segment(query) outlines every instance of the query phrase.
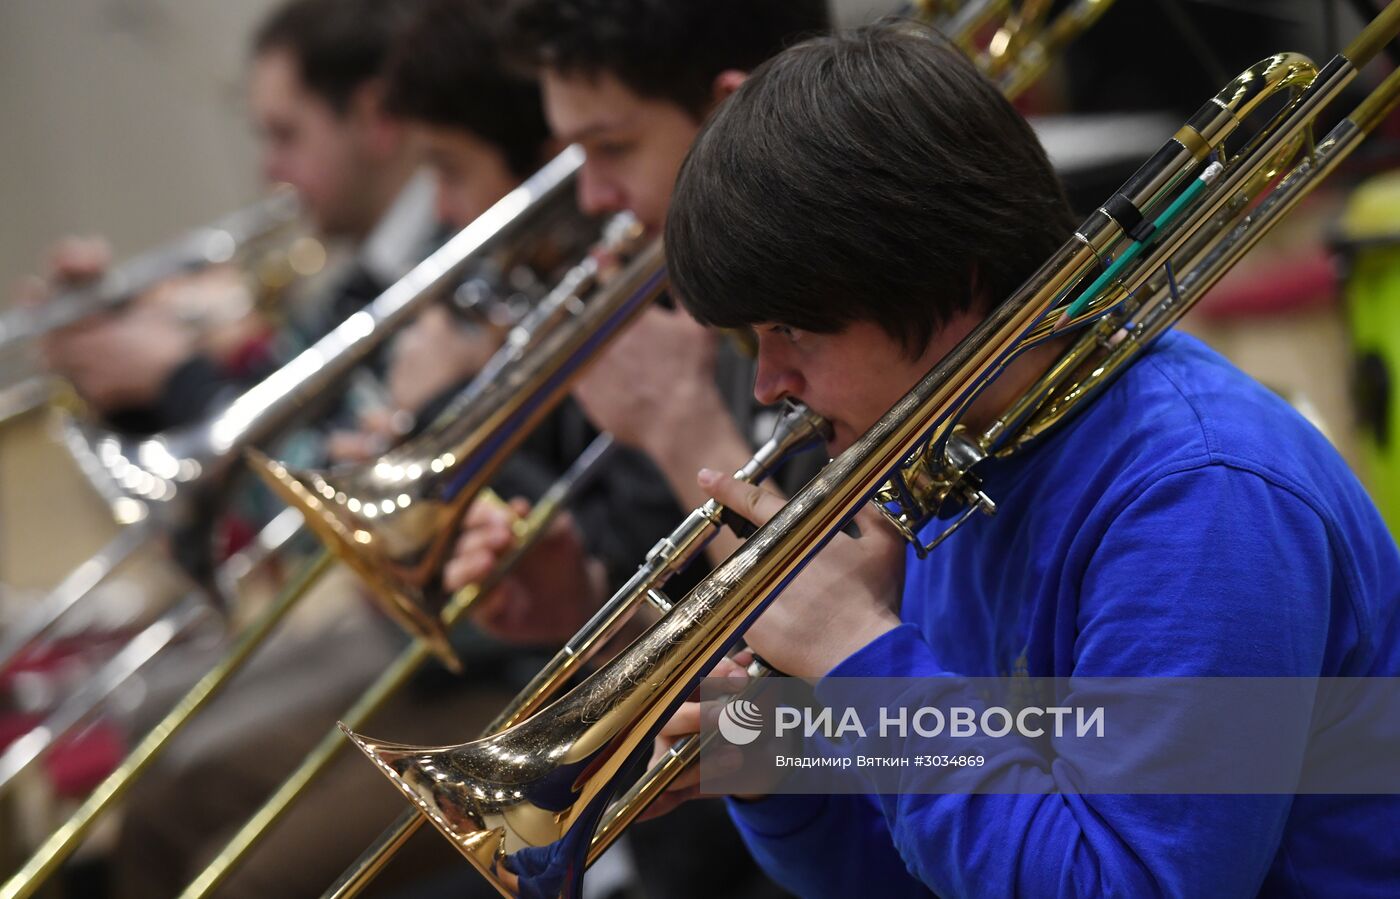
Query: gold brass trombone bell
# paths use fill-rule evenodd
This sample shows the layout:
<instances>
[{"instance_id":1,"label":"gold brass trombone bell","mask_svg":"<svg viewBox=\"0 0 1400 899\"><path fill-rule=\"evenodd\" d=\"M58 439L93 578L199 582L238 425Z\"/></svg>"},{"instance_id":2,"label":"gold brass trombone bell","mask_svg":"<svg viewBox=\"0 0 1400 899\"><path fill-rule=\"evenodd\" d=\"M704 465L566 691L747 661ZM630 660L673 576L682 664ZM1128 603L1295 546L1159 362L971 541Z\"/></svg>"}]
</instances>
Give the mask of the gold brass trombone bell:
<instances>
[{"instance_id":1,"label":"gold brass trombone bell","mask_svg":"<svg viewBox=\"0 0 1400 899\"><path fill-rule=\"evenodd\" d=\"M251 464L289 504L301 509L313 531L368 582L385 611L412 633L427 641L442 661L456 671L461 667L450 645L441 613L449 597L440 576L467 506L538 422L564 398L574 377L599 349L663 291L666 281L660 241L645 241L642 227L628 215L615 220L601 246L566 274L560 283L512 333L471 387L426 433L371 463L320 471L297 470L253 452Z\"/></svg>"}]
</instances>

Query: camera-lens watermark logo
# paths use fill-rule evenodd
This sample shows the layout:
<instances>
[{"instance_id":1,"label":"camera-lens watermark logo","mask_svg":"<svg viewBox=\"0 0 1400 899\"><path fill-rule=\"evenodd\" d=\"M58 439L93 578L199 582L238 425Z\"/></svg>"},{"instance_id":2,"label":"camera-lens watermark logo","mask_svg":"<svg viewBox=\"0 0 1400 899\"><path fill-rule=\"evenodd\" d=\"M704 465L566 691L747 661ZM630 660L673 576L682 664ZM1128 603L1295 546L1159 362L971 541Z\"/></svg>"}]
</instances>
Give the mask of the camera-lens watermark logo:
<instances>
[{"instance_id":1,"label":"camera-lens watermark logo","mask_svg":"<svg viewBox=\"0 0 1400 899\"><path fill-rule=\"evenodd\" d=\"M733 745L748 745L758 738L762 730L763 716L760 708L751 701L744 699L734 699L725 705L718 716L718 728L723 737Z\"/></svg>"}]
</instances>

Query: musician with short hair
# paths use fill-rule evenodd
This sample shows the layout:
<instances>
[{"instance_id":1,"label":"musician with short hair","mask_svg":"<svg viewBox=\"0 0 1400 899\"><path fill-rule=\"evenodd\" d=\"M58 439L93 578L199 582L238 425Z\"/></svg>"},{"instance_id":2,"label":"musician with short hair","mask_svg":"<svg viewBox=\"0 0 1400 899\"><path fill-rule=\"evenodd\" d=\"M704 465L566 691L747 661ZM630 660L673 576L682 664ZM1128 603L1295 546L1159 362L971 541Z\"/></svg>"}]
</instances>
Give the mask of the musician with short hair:
<instances>
[{"instance_id":1,"label":"musician with short hair","mask_svg":"<svg viewBox=\"0 0 1400 899\"><path fill-rule=\"evenodd\" d=\"M632 212L653 235L663 228L675 175L706 117L742 82L745 73L781 49L828 27L826 0L516 0L507 7L508 42L522 62L539 74L547 120L558 143L578 143L586 155L577 186L580 207L593 214ZM588 368L573 393L593 424L649 457L684 508L704 501L692 475L701 463L740 465L771 430L773 419L752 399L752 363L721 338L672 307L646 310ZM473 622L511 642L558 645L574 633L617 585L634 572L639 555L618 563L579 551L615 526L615 522L581 535L576 528L556 529L509 576L502 588L473 605ZM714 831L723 821L723 809L688 808L687 820L643 825L633 835L642 848L633 853L644 886L666 896L769 895L774 888L747 864L711 864L710 857L740 851L735 837ZM479 502L468 511L465 533L445 571L444 584L455 589L484 577L513 543L512 514ZM625 508L638 487L609 479L613 508ZM656 523L653 539L660 539L681 517ZM700 573L692 570L671 585L678 590Z\"/></svg>"},{"instance_id":2,"label":"musician with short hair","mask_svg":"<svg viewBox=\"0 0 1400 899\"><path fill-rule=\"evenodd\" d=\"M491 46L495 32L482 30L475 0L404 4L367 0L294 0L271 11L252 40L250 88L268 178L292 182L318 231L355 245L344 279L328 285L325 306L301 325L314 338L370 301L420 260L440 235L435 208L448 226L463 227L531 173L551 150L534 83L503 73L496 55L452 59L453 42L464 35ZM133 791L117 850L114 892L122 896L172 895L187 882L363 688L401 650L403 635L374 612L340 621L331 631L275 646L255 662L221 716L194 721L184 745L202 747L164 759ZM354 827L344 826L344 797L367 783L351 765L334 769L289 815L271 840L220 889L226 895L316 895L393 814L393 796L373 793L355 800ZM394 340L384 376L393 402L426 421L495 344L467 331L443 307L434 307ZM503 698L499 682L474 668L470 690L438 671L428 672L413 694L384 713L391 719L424 726L435 720L484 720ZM471 166L455 179L453 199L440 199L433 178L421 170L424 122L438 122L448 144L473 143ZM537 495L555 474L522 453L499 476L512 489ZM372 452L380 435L341 433L339 443L354 455ZM500 668L499 647L475 645L483 669ZM427 45L404 43L436 26L440 31L430 54L414 56ZM450 91L473 90L470 115L464 115ZM627 546L630 557L647 545L640 537ZM430 97L417 93L427 83L442 84ZM255 727L231 726L241 712ZM455 71L434 72L445 57ZM497 118L505 112L513 118L508 128Z\"/></svg>"},{"instance_id":3,"label":"musician with short hair","mask_svg":"<svg viewBox=\"0 0 1400 899\"><path fill-rule=\"evenodd\" d=\"M262 174L269 183L286 182L295 190L311 224L323 238L350 246L354 262L326 278L313 303L289 311L300 342L319 337L415 264L435 237L430 181L416 177L417 152L403 124L384 109L380 72L404 12L400 6L365 0L296 0L272 11L253 38L249 76L249 108L260 142ZM170 311L159 308L163 296L140 297L126 309L61 330L46 341L45 355L51 368L69 379L93 409L125 432L154 432L196 421L276 365L265 328L239 330L232 349L214 352ZM100 273L110 261L104 241L74 239L57 244L51 265L57 278L84 279ZM174 285L164 293L198 288Z\"/></svg>"},{"instance_id":4,"label":"musician with short hair","mask_svg":"<svg viewBox=\"0 0 1400 899\"><path fill-rule=\"evenodd\" d=\"M999 514L975 517L922 561L876 523L829 544L746 632L746 641L774 668L824 685L843 677L1048 676L1376 677L1400 675L1400 555L1366 493L1325 438L1282 401L1191 337L1169 331L1082 412L1029 451L978 468ZM668 261L676 292L697 318L712 325L753 328L758 337L758 399L799 399L834 423L833 453L847 448L1070 235L1072 223L1049 165L1030 128L958 51L922 29L886 24L804 43L762 66L709 121L682 168L667 220ZM1400 879L1400 803L1392 796L1262 795L1091 795L1054 787L1064 769L1029 765L1015 757L989 759L989 773L1045 780L1041 795L778 795L730 804L754 857L780 882L802 895L1383 895ZM1014 361L963 417L984 426L1045 369L1055 354L1037 350ZM757 521L769 519L783 500L707 469L698 483L721 502ZM690 704L663 731L668 740L699 725ZM922 535L931 539L947 522L933 521Z\"/></svg>"},{"instance_id":5,"label":"musician with short hair","mask_svg":"<svg viewBox=\"0 0 1400 899\"><path fill-rule=\"evenodd\" d=\"M580 207L595 214L631 212L654 234L663 228L676 173L704 121L741 82L747 71L783 48L829 26L825 0L724 0L703 3L669 0L513 0L506 8L506 43L540 77L546 117L558 142L579 144L586 154L577 189ZM653 307L642 314L586 369L573 394L594 425L648 455L684 508L705 500L692 475L702 463L737 468L771 432L773 417L752 397L752 363L728 342L673 308ZM500 589L474 604L472 620L494 635L513 642L562 644L606 598L606 583L622 581L634 571L635 559L602 578L592 565L578 563L581 534L558 533L517 568ZM512 514L479 502L469 509L464 534L445 570L445 585L455 589L484 577L513 543ZM785 486L800 486L813 468L793 465ZM721 559L735 545L724 534L715 541L712 558Z\"/></svg>"}]
</instances>

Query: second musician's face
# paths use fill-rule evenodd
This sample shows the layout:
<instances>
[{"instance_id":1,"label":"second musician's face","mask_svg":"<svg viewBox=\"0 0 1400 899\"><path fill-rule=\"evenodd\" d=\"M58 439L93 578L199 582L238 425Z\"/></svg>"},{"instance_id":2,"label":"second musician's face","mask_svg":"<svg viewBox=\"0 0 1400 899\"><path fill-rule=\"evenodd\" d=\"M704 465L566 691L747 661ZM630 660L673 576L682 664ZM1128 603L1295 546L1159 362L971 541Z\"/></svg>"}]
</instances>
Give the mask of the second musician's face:
<instances>
[{"instance_id":1,"label":"second musician's face","mask_svg":"<svg viewBox=\"0 0 1400 899\"><path fill-rule=\"evenodd\" d=\"M833 334L819 334L776 324L758 324L754 328L758 338L757 371L754 394L761 403L775 403L787 396L802 402L831 422L834 437L827 446L832 456L849 447L975 326L980 317L963 313L938 332L922 354L912 358L898 342L873 322L858 321Z\"/></svg>"},{"instance_id":2,"label":"second musician's face","mask_svg":"<svg viewBox=\"0 0 1400 899\"><path fill-rule=\"evenodd\" d=\"M544 70L542 83L546 115L554 135L562 144L579 143L587 155L578 184L579 206L592 215L631 211L650 230L661 231L679 169L702 124L683 108L665 100L640 97L608 72L595 77Z\"/></svg>"},{"instance_id":3,"label":"second musician's face","mask_svg":"<svg viewBox=\"0 0 1400 899\"><path fill-rule=\"evenodd\" d=\"M424 124L420 129L426 163L436 177L437 214L440 220L454 228L464 228L518 185L520 179L514 175L501 151L490 143L464 130Z\"/></svg>"},{"instance_id":4,"label":"second musician's face","mask_svg":"<svg viewBox=\"0 0 1400 899\"><path fill-rule=\"evenodd\" d=\"M376 161L370 148L361 114L353 110L341 116L302 83L296 61L288 51L274 50L259 55L253 62L249 82L249 107L260 142L263 177L269 182L291 184L317 229L330 236L362 236L374 222L375 214L364 186Z\"/></svg>"}]
</instances>

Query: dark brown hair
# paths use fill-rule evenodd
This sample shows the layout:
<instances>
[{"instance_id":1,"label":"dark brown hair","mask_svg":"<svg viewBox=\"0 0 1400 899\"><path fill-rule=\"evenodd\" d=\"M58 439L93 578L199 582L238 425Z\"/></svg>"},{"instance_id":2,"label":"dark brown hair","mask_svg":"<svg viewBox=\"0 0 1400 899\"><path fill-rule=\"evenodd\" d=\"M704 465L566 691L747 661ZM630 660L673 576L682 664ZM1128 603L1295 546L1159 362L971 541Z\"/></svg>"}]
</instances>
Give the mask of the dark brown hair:
<instances>
[{"instance_id":1,"label":"dark brown hair","mask_svg":"<svg viewBox=\"0 0 1400 899\"><path fill-rule=\"evenodd\" d=\"M749 71L784 48L830 28L826 0L514 0L508 19L515 56L523 65L592 77L610 73L637 95L671 101L700 119L710 108L714 78L726 69Z\"/></svg>"},{"instance_id":2,"label":"dark brown hair","mask_svg":"<svg viewBox=\"0 0 1400 899\"><path fill-rule=\"evenodd\" d=\"M829 334L856 320L873 321L916 356L954 313L972 308L976 296L997 303L1022 283L1069 236L1075 226L1060 185L1031 127L961 53L934 32L905 22L886 22L792 47L758 69L702 130L680 173L667 220L666 245L673 287L700 320L728 328L770 322Z\"/></svg>"},{"instance_id":3,"label":"dark brown hair","mask_svg":"<svg viewBox=\"0 0 1400 899\"><path fill-rule=\"evenodd\" d=\"M255 56L283 49L293 57L301 80L308 90L323 100L338 114L345 113L356 90L381 74L395 37L414 4L405 0L293 0L274 10L255 31L252 47Z\"/></svg>"},{"instance_id":4,"label":"dark brown hair","mask_svg":"<svg viewBox=\"0 0 1400 899\"><path fill-rule=\"evenodd\" d=\"M523 178L540 166L549 133L543 114L539 87L534 80L507 69L503 63L500 32L502 3L492 0L425 0L398 37L387 68L386 107L394 114L439 126L467 131L500 149L513 173Z\"/></svg>"}]
</instances>

